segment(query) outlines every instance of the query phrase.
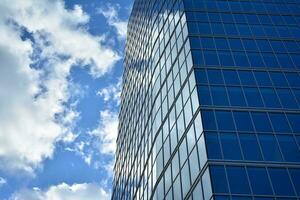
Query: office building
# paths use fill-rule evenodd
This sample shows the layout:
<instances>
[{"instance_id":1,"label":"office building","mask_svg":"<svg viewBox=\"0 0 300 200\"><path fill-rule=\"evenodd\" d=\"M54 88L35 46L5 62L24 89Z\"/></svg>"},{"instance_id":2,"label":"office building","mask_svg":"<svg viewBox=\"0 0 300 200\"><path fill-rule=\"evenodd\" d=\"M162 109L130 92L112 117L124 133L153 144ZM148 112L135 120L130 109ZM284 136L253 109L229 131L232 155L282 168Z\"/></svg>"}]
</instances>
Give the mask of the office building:
<instances>
[{"instance_id":1,"label":"office building","mask_svg":"<svg viewBox=\"0 0 300 200\"><path fill-rule=\"evenodd\" d=\"M300 199L300 0L136 0L129 20L121 101L119 133L117 143L114 185L112 199L141 199L236 200L295 200Z\"/></svg>"}]
</instances>

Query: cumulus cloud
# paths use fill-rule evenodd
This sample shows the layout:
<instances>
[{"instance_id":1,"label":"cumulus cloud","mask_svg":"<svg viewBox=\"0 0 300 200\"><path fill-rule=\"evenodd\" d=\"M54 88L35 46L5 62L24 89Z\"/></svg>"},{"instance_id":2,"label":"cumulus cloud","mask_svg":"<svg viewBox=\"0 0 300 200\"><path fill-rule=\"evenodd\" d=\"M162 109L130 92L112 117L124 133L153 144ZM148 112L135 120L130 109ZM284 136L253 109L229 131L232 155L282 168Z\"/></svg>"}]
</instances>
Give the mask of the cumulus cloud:
<instances>
[{"instance_id":1,"label":"cumulus cloud","mask_svg":"<svg viewBox=\"0 0 300 200\"><path fill-rule=\"evenodd\" d=\"M121 20L119 17L118 13L120 9L120 7L118 4L115 6L108 4L107 6L103 7L97 9L98 13L103 15L106 18L109 25L115 28L120 39L124 39L126 38L127 30L127 21Z\"/></svg>"},{"instance_id":2,"label":"cumulus cloud","mask_svg":"<svg viewBox=\"0 0 300 200\"><path fill-rule=\"evenodd\" d=\"M72 84L68 78L72 67L87 67L95 78L103 75L110 70L119 59L119 55L109 47L103 45L104 36L93 36L88 32L86 27L90 17L83 11L81 7L76 5L73 9L67 10L62 0L28 0L24 1L12 0L1 0L0 5L0 58L1 62L0 73L0 169L13 171L20 170L32 173L44 159L52 156L56 142L60 140L71 141L75 139L72 130L72 124L79 115L73 106L67 106L73 94L71 90Z\"/></svg>"},{"instance_id":3,"label":"cumulus cloud","mask_svg":"<svg viewBox=\"0 0 300 200\"><path fill-rule=\"evenodd\" d=\"M110 196L103 188L96 184L92 183L85 183L69 185L65 183L61 183L61 184L49 187L47 190L40 190L39 188L25 189L21 190L11 196L10 200L66 200L97 200L101 199L102 200L106 200L110 199Z\"/></svg>"},{"instance_id":4,"label":"cumulus cloud","mask_svg":"<svg viewBox=\"0 0 300 200\"><path fill-rule=\"evenodd\" d=\"M116 149L116 142L118 131L118 115L117 113L107 109L107 110L100 111L100 119L98 127L90 132L90 134L95 136L99 138L100 143L99 148L100 146L100 152L104 154L114 154Z\"/></svg>"}]
</instances>

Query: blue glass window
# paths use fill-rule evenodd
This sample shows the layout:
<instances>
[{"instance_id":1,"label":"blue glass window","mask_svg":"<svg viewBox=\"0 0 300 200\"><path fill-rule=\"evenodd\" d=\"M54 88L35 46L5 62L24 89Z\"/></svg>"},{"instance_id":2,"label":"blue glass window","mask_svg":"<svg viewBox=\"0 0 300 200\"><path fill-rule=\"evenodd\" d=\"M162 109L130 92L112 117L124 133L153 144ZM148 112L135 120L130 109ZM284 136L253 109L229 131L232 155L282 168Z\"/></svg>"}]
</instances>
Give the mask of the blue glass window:
<instances>
[{"instance_id":1,"label":"blue glass window","mask_svg":"<svg viewBox=\"0 0 300 200\"><path fill-rule=\"evenodd\" d=\"M262 150L264 158L267 161L282 161L282 157L276 140L274 136L272 135L258 135Z\"/></svg>"},{"instance_id":2,"label":"blue glass window","mask_svg":"<svg viewBox=\"0 0 300 200\"><path fill-rule=\"evenodd\" d=\"M210 132L205 134L205 138L207 147L208 158L211 159L221 159L222 157L220 145L219 141L218 134L213 132Z\"/></svg>"},{"instance_id":3,"label":"blue glass window","mask_svg":"<svg viewBox=\"0 0 300 200\"><path fill-rule=\"evenodd\" d=\"M213 166L210 168L212 181L213 189L215 193L228 193L228 187L225 172L224 166Z\"/></svg>"},{"instance_id":4,"label":"blue glass window","mask_svg":"<svg viewBox=\"0 0 300 200\"><path fill-rule=\"evenodd\" d=\"M272 168L270 168L269 171L270 176L273 187L276 195L294 196L294 194L293 187L287 172L286 169Z\"/></svg>"},{"instance_id":5,"label":"blue glass window","mask_svg":"<svg viewBox=\"0 0 300 200\"><path fill-rule=\"evenodd\" d=\"M204 54L205 64L211 66L218 66L219 64L217 53L214 51L204 51L203 54Z\"/></svg>"},{"instance_id":6,"label":"blue glass window","mask_svg":"<svg viewBox=\"0 0 300 200\"><path fill-rule=\"evenodd\" d=\"M234 61L232 56L230 52L221 52L220 50L219 54L220 62L221 66L230 67L230 66L234 66Z\"/></svg>"},{"instance_id":7,"label":"blue glass window","mask_svg":"<svg viewBox=\"0 0 300 200\"><path fill-rule=\"evenodd\" d=\"M239 144L237 137L238 136L234 133L220 133L220 137L221 141L223 156L224 154L224 159L235 160L241 160L242 158L241 152Z\"/></svg>"},{"instance_id":8,"label":"blue glass window","mask_svg":"<svg viewBox=\"0 0 300 200\"><path fill-rule=\"evenodd\" d=\"M289 125L285 116L283 113L270 113L270 118L275 132L291 132Z\"/></svg>"},{"instance_id":9,"label":"blue glass window","mask_svg":"<svg viewBox=\"0 0 300 200\"><path fill-rule=\"evenodd\" d=\"M261 68L265 66L264 65L261 55L258 53L250 53L249 51L248 56L249 60L252 67L257 67Z\"/></svg>"},{"instance_id":10,"label":"blue glass window","mask_svg":"<svg viewBox=\"0 0 300 200\"><path fill-rule=\"evenodd\" d=\"M249 194L250 192L250 190L248 180L247 178L245 169L243 167L239 167L229 166L231 167L227 167L227 172L230 189L231 193L236 194Z\"/></svg>"},{"instance_id":11,"label":"blue glass window","mask_svg":"<svg viewBox=\"0 0 300 200\"><path fill-rule=\"evenodd\" d=\"M189 22L188 25L188 29L190 34L196 34L200 31L198 31L198 27L197 24L199 23L195 22Z\"/></svg>"},{"instance_id":12,"label":"blue glass window","mask_svg":"<svg viewBox=\"0 0 300 200\"><path fill-rule=\"evenodd\" d=\"M201 112L202 116L203 126L205 130L215 130L216 128L215 120L214 115L214 113L210 111L205 111L207 110Z\"/></svg>"},{"instance_id":13,"label":"blue glass window","mask_svg":"<svg viewBox=\"0 0 300 200\"><path fill-rule=\"evenodd\" d=\"M208 78L208 79L211 85L212 84L224 84L224 83L221 70L207 70Z\"/></svg>"},{"instance_id":14,"label":"blue glass window","mask_svg":"<svg viewBox=\"0 0 300 200\"><path fill-rule=\"evenodd\" d=\"M265 168L254 167L250 167L249 166L248 171L249 178L253 193L257 195L271 195L273 194L268 175Z\"/></svg>"},{"instance_id":15,"label":"blue glass window","mask_svg":"<svg viewBox=\"0 0 300 200\"><path fill-rule=\"evenodd\" d=\"M225 81L226 84L231 85L240 85L240 83L238 75L236 71L232 70L223 70L223 74Z\"/></svg>"},{"instance_id":16,"label":"blue glass window","mask_svg":"<svg viewBox=\"0 0 300 200\"><path fill-rule=\"evenodd\" d=\"M258 50L256 45L255 40L248 39L244 39L242 40L245 50L248 51L256 51Z\"/></svg>"},{"instance_id":17,"label":"blue glass window","mask_svg":"<svg viewBox=\"0 0 300 200\"><path fill-rule=\"evenodd\" d=\"M233 113L236 124L237 130L240 131L253 131L252 121L248 112L235 112Z\"/></svg>"},{"instance_id":18,"label":"blue glass window","mask_svg":"<svg viewBox=\"0 0 300 200\"><path fill-rule=\"evenodd\" d=\"M278 135L277 138L279 142L280 147L283 154L284 159L289 162L300 162L300 152L298 147L297 146L296 142L293 137L294 136L282 135Z\"/></svg>"},{"instance_id":19,"label":"blue glass window","mask_svg":"<svg viewBox=\"0 0 300 200\"><path fill-rule=\"evenodd\" d=\"M298 114L287 114L287 116L291 126L294 133L300 133L300 115Z\"/></svg>"},{"instance_id":20,"label":"blue glass window","mask_svg":"<svg viewBox=\"0 0 300 200\"><path fill-rule=\"evenodd\" d=\"M250 71L239 71L239 76L242 84L245 85L256 85L256 83L252 72Z\"/></svg>"},{"instance_id":21,"label":"blue glass window","mask_svg":"<svg viewBox=\"0 0 300 200\"><path fill-rule=\"evenodd\" d=\"M298 108L298 106L295 98L291 91L288 89L277 89L277 93L282 104L282 105L284 108L288 108L293 109Z\"/></svg>"},{"instance_id":22,"label":"blue glass window","mask_svg":"<svg viewBox=\"0 0 300 200\"><path fill-rule=\"evenodd\" d=\"M207 84L208 82L206 74L206 71L202 69L196 69L195 72L196 79L197 83L203 84Z\"/></svg>"},{"instance_id":23,"label":"blue glass window","mask_svg":"<svg viewBox=\"0 0 300 200\"><path fill-rule=\"evenodd\" d=\"M271 47L269 42L267 41L269 40L257 40L258 48L259 46L260 51L267 52L271 52L273 51Z\"/></svg>"},{"instance_id":24,"label":"blue glass window","mask_svg":"<svg viewBox=\"0 0 300 200\"><path fill-rule=\"evenodd\" d=\"M200 50L193 50L192 53L193 61L195 65L204 65L204 63L203 52Z\"/></svg>"},{"instance_id":25,"label":"blue glass window","mask_svg":"<svg viewBox=\"0 0 300 200\"><path fill-rule=\"evenodd\" d=\"M240 141L243 153L245 160L262 160L261 152L258 144L256 136L253 134L239 134Z\"/></svg>"},{"instance_id":26,"label":"blue glass window","mask_svg":"<svg viewBox=\"0 0 300 200\"><path fill-rule=\"evenodd\" d=\"M277 58L273 55L275 54L267 53L269 54L265 53L264 52L263 58L265 63L267 67L272 68L279 68L279 63L277 62Z\"/></svg>"},{"instance_id":27,"label":"blue glass window","mask_svg":"<svg viewBox=\"0 0 300 200\"><path fill-rule=\"evenodd\" d=\"M213 102L214 105L225 106L229 105L228 99L225 87L220 87L212 86L211 89L212 98Z\"/></svg>"},{"instance_id":28,"label":"blue glass window","mask_svg":"<svg viewBox=\"0 0 300 200\"><path fill-rule=\"evenodd\" d=\"M229 50L229 46L227 40L222 38L215 38L215 41L217 49L225 50Z\"/></svg>"},{"instance_id":29,"label":"blue glass window","mask_svg":"<svg viewBox=\"0 0 300 200\"><path fill-rule=\"evenodd\" d=\"M190 37L189 40L190 40L191 48L194 49L200 49L201 47L200 39L197 37Z\"/></svg>"},{"instance_id":30,"label":"blue glass window","mask_svg":"<svg viewBox=\"0 0 300 200\"><path fill-rule=\"evenodd\" d=\"M250 65L248 61L248 59L245 53L239 52L234 52L233 55L236 66L245 67L249 67Z\"/></svg>"},{"instance_id":31,"label":"blue glass window","mask_svg":"<svg viewBox=\"0 0 300 200\"><path fill-rule=\"evenodd\" d=\"M263 132L272 132L272 129L269 118L268 117L267 113L259 112L253 112L252 115L252 117L256 131Z\"/></svg>"},{"instance_id":32,"label":"blue glass window","mask_svg":"<svg viewBox=\"0 0 300 200\"><path fill-rule=\"evenodd\" d=\"M295 73L287 73L285 74L290 86L293 87L300 87L300 78L299 74Z\"/></svg>"},{"instance_id":33,"label":"blue glass window","mask_svg":"<svg viewBox=\"0 0 300 200\"><path fill-rule=\"evenodd\" d=\"M283 73L277 72L270 72L270 75L273 82L275 86L283 87L287 87L288 85L288 84L285 77Z\"/></svg>"},{"instance_id":34,"label":"blue glass window","mask_svg":"<svg viewBox=\"0 0 300 200\"><path fill-rule=\"evenodd\" d=\"M213 38L208 38L205 37L201 38L201 44L202 48L209 49L215 49L215 45L214 40Z\"/></svg>"},{"instance_id":35,"label":"blue glass window","mask_svg":"<svg viewBox=\"0 0 300 200\"><path fill-rule=\"evenodd\" d=\"M260 89L265 105L267 106L265 107L274 108L280 108L281 106L278 98L274 90L270 88L262 88Z\"/></svg>"},{"instance_id":36,"label":"blue glass window","mask_svg":"<svg viewBox=\"0 0 300 200\"><path fill-rule=\"evenodd\" d=\"M244 48L240 39L230 39L228 40L231 48L231 50L244 50Z\"/></svg>"},{"instance_id":37,"label":"blue glass window","mask_svg":"<svg viewBox=\"0 0 300 200\"><path fill-rule=\"evenodd\" d=\"M201 105L212 105L212 101L211 99L209 87L205 86L199 86L198 89L199 96L199 100Z\"/></svg>"},{"instance_id":38,"label":"blue glass window","mask_svg":"<svg viewBox=\"0 0 300 200\"><path fill-rule=\"evenodd\" d=\"M263 107L263 104L261 96L257 88L254 88L244 87L244 91L249 108L250 107Z\"/></svg>"},{"instance_id":39,"label":"blue glass window","mask_svg":"<svg viewBox=\"0 0 300 200\"><path fill-rule=\"evenodd\" d=\"M269 76L267 72L257 72L259 71L255 72L254 71L255 77L259 86L271 86L272 84L272 83Z\"/></svg>"},{"instance_id":40,"label":"blue glass window","mask_svg":"<svg viewBox=\"0 0 300 200\"><path fill-rule=\"evenodd\" d=\"M300 178L300 169L292 169L288 170L290 171L291 178L295 187L296 191L299 197L300 195L300 180L299 182Z\"/></svg>"},{"instance_id":41,"label":"blue glass window","mask_svg":"<svg viewBox=\"0 0 300 200\"><path fill-rule=\"evenodd\" d=\"M229 95L230 103L233 106L245 106L246 104L242 89L239 87L227 87L228 95Z\"/></svg>"},{"instance_id":42,"label":"blue glass window","mask_svg":"<svg viewBox=\"0 0 300 200\"><path fill-rule=\"evenodd\" d=\"M278 60L282 68L286 68L289 69L294 68L294 65L289 55L285 54L279 54L277 55L278 59Z\"/></svg>"},{"instance_id":43,"label":"blue glass window","mask_svg":"<svg viewBox=\"0 0 300 200\"><path fill-rule=\"evenodd\" d=\"M235 130L234 124L232 116L232 113L231 112L221 111L216 111L216 115L218 127L219 130L226 130L230 131Z\"/></svg>"}]
</instances>

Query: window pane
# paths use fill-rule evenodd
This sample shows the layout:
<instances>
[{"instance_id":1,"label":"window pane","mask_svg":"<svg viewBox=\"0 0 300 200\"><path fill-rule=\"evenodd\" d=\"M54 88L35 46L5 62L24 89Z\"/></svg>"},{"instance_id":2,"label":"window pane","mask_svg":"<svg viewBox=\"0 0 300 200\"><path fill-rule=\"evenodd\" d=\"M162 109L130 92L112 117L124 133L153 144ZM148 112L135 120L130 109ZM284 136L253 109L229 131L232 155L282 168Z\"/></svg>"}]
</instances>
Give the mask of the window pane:
<instances>
[{"instance_id":1,"label":"window pane","mask_svg":"<svg viewBox=\"0 0 300 200\"><path fill-rule=\"evenodd\" d=\"M300 169L290 169L291 178L295 187L296 191L299 197L300 193L300 180L299 182L300 178Z\"/></svg>"},{"instance_id":2,"label":"window pane","mask_svg":"<svg viewBox=\"0 0 300 200\"><path fill-rule=\"evenodd\" d=\"M235 130L234 124L233 121L232 114L231 112L221 111L217 111L216 114L217 122L219 130Z\"/></svg>"},{"instance_id":3,"label":"window pane","mask_svg":"<svg viewBox=\"0 0 300 200\"><path fill-rule=\"evenodd\" d=\"M208 79L211 85L212 84L224 84L223 78L222 75L221 70L207 70L208 78Z\"/></svg>"},{"instance_id":4,"label":"window pane","mask_svg":"<svg viewBox=\"0 0 300 200\"><path fill-rule=\"evenodd\" d=\"M290 124L294 133L300 133L300 125L299 127L300 121L300 115L298 114L288 114L287 116Z\"/></svg>"},{"instance_id":5,"label":"window pane","mask_svg":"<svg viewBox=\"0 0 300 200\"><path fill-rule=\"evenodd\" d=\"M237 128L238 131L253 131L252 121L248 112L235 112L233 113Z\"/></svg>"},{"instance_id":6,"label":"window pane","mask_svg":"<svg viewBox=\"0 0 300 200\"><path fill-rule=\"evenodd\" d=\"M239 134L239 136L241 144L244 157L247 160L262 160L261 152L258 144L256 136L252 134Z\"/></svg>"},{"instance_id":7,"label":"window pane","mask_svg":"<svg viewBox=\"0 0 300 200\"><path fill-rule=\"evenodd\" d=\"M230 70L223 70L224 80L225 78L225 83L231 85L240 85L240 83L238 75L236 71Z\"/></svg>"},{"instance_id":8,"label":"window pane","mask_svg":"<svg viewBox=\"0 0 300 200\"><path fill-rule=\"evenodd\" d=\"M213 189L215 193L228 193L228 189L226 177L225 172L224 166L212 166L210 169L212 181Z\"/></svg>"},{"instance_id":9,"label":"window pane","mask_svg":"<svg viewBox=\"0 0 300 200\"><path fill-rule=\"evenodd\" d=\"M214 106L215 105L224 106L229 105L227 94L225 88L226 87L218 87L212 86L211 89L212 98Z\"/></svg>"},{"instance_id":10,"label":"window pane","mask_svg":"<svg viewBox=\"0 0 300 200\"><path fill-rule=\"evenodd\" d=\"M255 88L243 87L246 99L247 100L248 106L253 107L262 107L264 106L262 100L261 96L257 88Z\"/></svg>"},{"instance_id":11,"label":"window pane","mask_svg":"<svg viewBox=\"0 0 300 200\"><path fill-rule=\"evenodd\" d=\"M245 169L242 167L235 167L231 166L233 167L227 167L227 172L230 189L230 191L234 194L249 194L250 192L249 184L246 175Z\"/></svg>"},{"instance_id":12,"label":"window pane","mask_svg":"<svg viewBox=\"0 0 300 200\"><path fill-rule=\"evenodd\" d=\"M233 106L245 106L246 104L242 90L240 87L228 87L227 89L230 101L230 104Z\"/></svg>"},{"instance_id":13,"label":"window pane","mask_svg":"<svg viewBox=\"0 0 300 200\"><path fill-rule=\"evenodd\" d=\"M273 194L269 179L265 168L260 168L256 167L254 168L250 167L252 168L248 168L248 173L252 189L253 193L257 195L271 195Z\"/></svg>"},{"instance_id":14,"label":"window pane","mask_svg":"<svg viewBox=\"0 0 300 200\"><path fill-rule=\"evenodd\" d=\"M292 185L289 177L287 173L286 169L272 168L270 168L269 171L270 176L273 187L276 195L283 195L290 196L294 196L293 186Z\"/></svg>"},{"instance_id":15,"label":"window pane","mask_svg":"<svg viewBox=\"0 0 300 200\"><path fill-rule=\"evenodd\" d=\"M281 150L286 161L291 162L300 162L300 152L295 141L293 136L278 135L277 137L281 148Z\"/></svg>"},{"instance_id":16,"label":"window pane","mask_svg":"<svg viewBox=\"0 0 300 200\"><path fill-rule=\"evenodd\" d=\"M254 72L255 76L256 79L259 86L271 86L272 84L269 76L267 72Z\"/></svg>"},{"instance_id":17,"label":"window pane","mask_svg":"<svg viewBox=\"0 0 300 200\"><path fill-rule=\"evenodd\" d=\"M272 132L272 129L269 118L268 117L267 113L258 112L255 112L251 113L252 117L255 127L256 131L268 132Z\"/></svg>"},{"instance_id":18,"label":"window pane","mask_svg":"<svg viewBox=\"0 0 300 200\"><path fill-rule=\"evenodd\" d=\"M220 146L219 139L217 133L207 133L205 134L206 146L207 144L208 157L211 159L221 159L222 157Z\"/></svg>"},{"instance_id":19,"label":"window pane","mask_svg":"<svg viewBox=\"0 0 300 200\"><path fill-rule=\"evenodd\" d=\"M270 118L275 132L291 132L289 125L285 116L283 113L270 113Z\"/></svg>"},{"instance_id":20,"label":"window pane","mask_svg":"<svg viewBox=\"0 0 300 200\"><path fill-rule=\"evenodd\" d=\"M214 113L210 111L202 111L201 114L202 114L203 126L205 130L215 130L216 128L215 120L214 115Z\"/></svg>"},{"instance_id":21,"label":"window pane","mask_svg":"<svg viewBox=\"0 0 300 200\"><path fill-rule=\"evenodd\" d=\"M236 134L232 133L220 133L220 137L222 146L223 156L224 154L224 159L241 160L242 158L240 147L238 142Z\"/></svg>"},{"instance_id":22,"label":"window pane","mask_svg":"<svg viewBox=\"0 0 300 200\"><path fill-rule=\"evenodd\" d=\"M274 136L272 135L259 135L259 139L265 160L270 161L282 161L282 157L280 152L279 149L277 142Z\"/></svg>"}]
</instances>

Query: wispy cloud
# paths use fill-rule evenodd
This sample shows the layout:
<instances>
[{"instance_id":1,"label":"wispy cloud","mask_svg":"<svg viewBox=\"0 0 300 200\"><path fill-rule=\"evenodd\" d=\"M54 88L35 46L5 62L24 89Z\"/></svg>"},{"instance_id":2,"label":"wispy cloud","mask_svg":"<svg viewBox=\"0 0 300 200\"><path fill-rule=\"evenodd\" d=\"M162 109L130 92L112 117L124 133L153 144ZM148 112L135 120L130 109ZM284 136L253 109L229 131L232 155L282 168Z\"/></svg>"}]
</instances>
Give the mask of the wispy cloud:
<instances>
[{"instance_id":1,"label":"wispy cloud","mask_svg":"<svg viewBox=\"0 0 300 200\"><path fill-rule=\"evenodd\" d=\"M110 84L109 86L102 88L98 91L97 90L97 95L101 96L106 103L110 102L114 104L117 104L117 107L120 103L121 87L121 77L116 84Z\"/></svg>"},{"instance_id":2,"label":"wispy cloud","mask_svg":"<svg viewBox=\"0 0 300 200\"><path fill-rule=\"evenodd\" d=\"M124 39L126 38L127 30L127 21L123 20L121 20L118 14L120 7L117 3L116 5L107 4L106 6L98 8L97 11L98 13L103 15L106 18L109 25L115 28L120 39Z\"/></svg>"},{"instance_id":3,"label":"wispy cloud","mask_svg":"<svg viewBox=\"0 0 300 200\"><path fill-rule=\"evenodd\" d=\"M1 187L7 183L7 180L5 178L1 177L0 178L0 187Z\"/></svg>"},{"instance_id":4,"label":"wispy cloud","mask_svg":"<svg viewBox=\"0 0 300 200\"><path fill-rule=\"evenodd\" d=\"M120 58L114 50L102 44L106 36L93 36L85 29L90 17L77 4L73 9L67 10L62 0L51 1L43 0L38 1L32 0L21 1L15 0L2 0L0 4L0 58L1 62L0 75L0 168L12 171L21 170L33 173L34 169L39 166L44 159L52 156L57 141L64 138L70 141L74 139L72 132L72 122L80 115L69 103L73 94L70 80L68 78L73 67L87 67L93 77L100 77L109 71Z\"/></svg>"},{"instance_id":5,"label":"wispy cloud","mask_svg":"<svg viewBox=\"0 0 300 200\"><path fill-rule=\"evenodd\" d=\"M67 200L106 200L110 199L110 195L100 186L98 184L90 183L84 183L69 185L65 183L60 183L62 184L51 186L46 190L42 190L38 188L26 189L21 190L12 195L13 196L9 199L12 200Z\"/></svg>"}]
</instances>

